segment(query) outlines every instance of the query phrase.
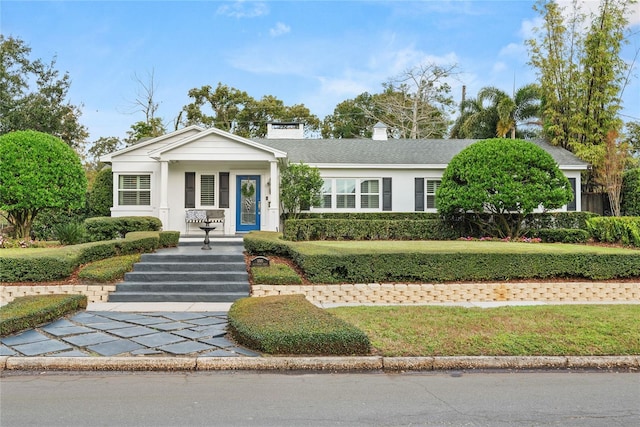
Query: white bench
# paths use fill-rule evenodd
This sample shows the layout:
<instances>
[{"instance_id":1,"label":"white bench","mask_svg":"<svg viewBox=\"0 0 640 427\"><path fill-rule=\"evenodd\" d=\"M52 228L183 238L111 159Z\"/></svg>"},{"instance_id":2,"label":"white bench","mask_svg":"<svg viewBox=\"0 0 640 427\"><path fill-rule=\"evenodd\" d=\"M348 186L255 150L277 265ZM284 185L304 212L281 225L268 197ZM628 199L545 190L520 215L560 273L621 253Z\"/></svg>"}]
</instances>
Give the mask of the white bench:
<instances>
[{"instance_id":1,"label":"white bench","mask_svg":"<svg viewBox=\"0 0 640 427\"><path fill-rule=\"evenodd\" d=\"M218 223L224 225L225 217L225 213L223 209L215 209L211 210L199 209L191 209L186 211L185 212L185 221L187 225L187 233L189 233L189 225L192 223L204 223L208 221L214 223Z\"/></svg>"}]
</instances>

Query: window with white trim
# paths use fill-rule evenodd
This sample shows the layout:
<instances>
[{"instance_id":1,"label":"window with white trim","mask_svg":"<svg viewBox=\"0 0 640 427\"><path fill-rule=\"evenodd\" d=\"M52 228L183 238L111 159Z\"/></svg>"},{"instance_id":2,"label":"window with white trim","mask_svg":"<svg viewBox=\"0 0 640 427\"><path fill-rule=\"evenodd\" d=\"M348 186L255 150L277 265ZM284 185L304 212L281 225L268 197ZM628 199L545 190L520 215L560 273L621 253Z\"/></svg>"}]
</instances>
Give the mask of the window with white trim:
<instances>
[{"instance_id":1,"label":"window with white trim","mask_svg":"<svg viewBox=\"0 0 640 427\"><path fill-rule=\"evenodd\" d=\"M118 175L118 204L121 206L151 206L151 192L150 183L151 185L150 175L146 174L142 174L138 175Z\"/></svg>"},{"instance_id":2,"label":"window with white trim","mask_svg":"<svg viewBox=\"0 0 640 427\"><path fill-rule=\"evenodd\" d=\"M381 179L377 178L370 179L360 178L326 178L321 191L321 203L315 208L328 209L380 209L381 191Z\"/></svg>"},{"instance_id":3,"label":"window with white trim","mask_svg":"<svg viewBox=\"0 0 640 427\"><path fill-rule=\"evenodd\" d=\"M376 179L371 179L369 180L362 180L360 184L360 207L363 209L378 209L380 205L380 181Z\"/></svg>"},{"instance_id":4,"label":"window with white trim","mask_svg":"<svg viewBox=\"0 0 640 427\"><path fill-rule=\"evenodd\" d=\"M356 179L336 179L336 209L347 209L349 208L354 209L356 206Z\"/></svg>"},{"instance_id":5,"label":"window with white trim","mask_svg":"<svg viewBox=\"0 0 640 427\"><path fill-rule=\"evenodd\" d=\"M215 206L215 174L201 174L200 177L200 206Z\"/></svg>"},{"instance_id":6,"label":"window with white trim","mask_svg":"<svg viewBox=\"0 0 640 427\"><path fill-rule=\"evenodd\" d=\"M427 209L437 209L436 196L436 192L439 187L441 183L441 180L425 179L425 184L426 206Z\"/></svg>"}]
</instances>

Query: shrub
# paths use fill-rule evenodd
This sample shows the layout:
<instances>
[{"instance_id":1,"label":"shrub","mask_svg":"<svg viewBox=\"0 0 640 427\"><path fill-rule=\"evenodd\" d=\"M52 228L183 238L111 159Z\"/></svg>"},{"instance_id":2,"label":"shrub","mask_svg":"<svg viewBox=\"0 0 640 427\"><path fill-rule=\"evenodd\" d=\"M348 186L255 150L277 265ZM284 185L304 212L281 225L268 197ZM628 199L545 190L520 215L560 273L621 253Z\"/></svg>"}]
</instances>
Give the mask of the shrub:
<instances>
[{"instance_id":1,"label":"shrub","mask_svg":"<svg viewBox=\"0 0 640 427\"><path fill-rule=\"evenodd\" d=\"M540 238L543 242L550 243L585 243L589 240L590 236L588 231L580 229L574 229L558 228L556 229L541 229L536 231L533 235Z\"/></svg>"},{"instance_id":2,"label":"shrub","mask_svg":"<svg viewBox=\"0 0 640 427\"><path fill-rule=\"evenodd\" d=\"M571 201L573 197L571 185L550 154L532 142L515 139L496 138L479 141L469 146L453 157L443 174L441 184L435 193L439 213L452 222L457 222L464 213L471 212L477 214L492 213L493 221L486 223L491 237L508 237L515 238L522 235L521 224L524 217L542 205L545 209L557 209Z\"/></svg>"},{"instance_id":3,"label":"shrub","mask_svg":"<svg viewBox=\"0 0 640 427\"><path fill-rule=\"evenodd\" d=\"M76 222L69 222L65 223L56 224L53 228L53 235L61 244L66 245L73 245L78 244L84 242L86 235L86 230L83 224Z\"/></svg>"},{"instance_id":4,"label":"shrub","mask_svg":"<svg viewBox=\"0 0 640 427\"><path fill-rule=\"evenodd\" d=\"M439 218L421 220L337 219L303 219L295 220L291 219L286 221L284 237L287 240L297 241L308 240L442 240L453 239L458 236Z\"/></svg>"},{"instance_id":5,"label":"shrub","mask_svg":"<svg viewBox=\"0 0 640 427\"><path fill-rule=\"evenodd\" d=\"M626 172L623 177L623 182L621 198L621 211L623 215L630 216L640 216L640 168L636 168Z\"/></svg>"},{"instance_id":6,"label":"shrub","mask_svg":"<svg viewBox=\"0 0 640 427\"><path fill-rule=\"evenodd\" d=\"M354 355L359 354L369 354L370 344L368 337L361 331L355 327L308 302L302 295L290 295L288 296L257 297L240 299L233 303L228 313L230 333L238 343L262 352L272 354Z\"/></svg>"},{"instance_id":7,"label":"shrub","mask_svg":"<svg viewBox=\"0 0 640 427\"><path fill-rule=\"evenodd\" d=\"M281 233L262 231L254 231L245 235L243 239L244 247L247 252L254 255L273 255L289 257L291 253L290 246L287 242L283 241Z\"/></svg>"},{"instance_id":8,"label":"shrub","mask_svg":"<svg viewBox=\"0 0 640 427\"><path fill-rule=\"evenodd\" d=\"M84 204L87 182L79 156L71 147L57 137L45 133L29 130L5 133L0 138L0 198L0 209L6 212L6 217L14 228L15 237L22 238L29 237L33 220L45 208L81 208Z\"/></svg>"},{"instance_id":9,"label":"shrub","mask_svg":"<svg viewBox=\"0 0 640 427\"><path fill-rule=\"evenodd\" d=\"M97 216L110 216L110 209L113 204L113 174L111 168L105 167L98 172L92 187L88 195L88 204L91 214Z\"/></svg>"},{"instance_id":10,"label":"shrub","mask_svg":"<svg viewBox=\"0 0 640 427\"><path fill-rule=\"evenodd\" d=\"M4 306L0 308L0 336L6 336L25 329L32 328L51 321L70 313L86 308L87 304L87 297L83 295L39 295L37 296L27 296L18 298Z\"/></svg>"},{"instance_id":11,"label":"shrub","mask_svg":"<svg viewBox=\"0 0 640 427\"><path fill-rule=\"evenodd\" d=\"M161 231L159 234L159 243L160 247L174 247L179 245L180 232L179 231Z\"/></svg>"},{"instance_id":12,"label":"shrub","mask_svg":"<svg viewBox=\"0 0 640 427\"><path fill-rule=\"evenodd\" d=\"M158 232L138 235L130 233L125 239L86 243L62 248L32 249L27 250L9 249L3 250L0 259L0 282L36 282L56 280L69 277L78 266L95 261L120 255L153 251L158 245Z\"/></svg>"},{"instance_id":13,"label":"shrub","mask_svg":"<svg viewBox=\"0 0 640 427\"><path fill-rule=\"evenodd\" d=\"M104 259L90 263L80 269L78 276L79 278L98 282L109 282L121 279L123 278L125 273L131 271L135 263L139 262L140 258L140 254L133 254Z\"/></svg>"},{"instance_id":14,"label":"shrub","mask_svg":"<svg viewBox=\"0 0 640 427\"><path fill-rule=\"evenodd\" d=\"M590 219L587 223L591 235L598 241L608 243L617 243L627 245L632 245L640 247L640 217L599 217Z\"/></svg>"},{"instance_id":15,"label":"shrub","mask_svg":"<svg viewBox=\"0 0 640 427\"><path fill-rule=\"evenodd\" d=\"M420 252L390 250L352 251L342 251L335 247L327 248L306 244L281 240L277 233L260 232L261 245L247 245L248 241L259 240L249 236L245 237L245 248L250 254L255 249L261 249L260 255L270 255L264 250L273 247L281 254L286 253L304 273L306 279L313 283L425 283L455 281L485 281L518 279L581 278L599 280L640 277L640 253L633 251L622 253L602 253L598 251L558 251L548 252L535 249L513 253L508 247L513 243L505 243L504 251L484 252L481 246L475 251L460 252L457 248ZM272 239L272 246L265 242Z\"/></svg>"},{"instance_id":16,"label":"shrub","mask_svg":"<svg viewBox=\"0 0 640 427\"><path fill-rule=\"evenodd\" d=\"M158 218L146 216L126 216L124 217L99 217L89 218L84 222L91 241L95 241L115 239L124 237L127 233L137 231L159 231L163 225Z\"/></svg>"},{"instance_id":17,"label":"shrub","mask_svg":"<svg viewBox=\"0 0 640 427\"><path fill-rule=\"evenodd\" d=\"M254 282L258 284L273 285L291 285L300 284L302 281L298 274L287 264L280 264L272 263L266 267L252 267L251 270Z\"/></svg>"}]
</instances>

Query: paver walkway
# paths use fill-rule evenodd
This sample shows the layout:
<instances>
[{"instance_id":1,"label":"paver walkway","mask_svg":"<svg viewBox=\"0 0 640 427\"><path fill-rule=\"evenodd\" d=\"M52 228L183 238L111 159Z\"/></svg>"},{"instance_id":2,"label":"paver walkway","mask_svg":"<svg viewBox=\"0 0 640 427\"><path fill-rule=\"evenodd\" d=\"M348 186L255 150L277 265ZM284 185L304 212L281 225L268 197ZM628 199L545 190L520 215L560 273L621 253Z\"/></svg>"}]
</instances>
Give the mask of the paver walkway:
<instances>
[{"instance_id":1,"label":"paver walkway","mask_svg":"<svg viewBox=\"0 0 640 427\"><path fill-rule=\"evenodd\" d=\"M150 356L255 357L259 354L239 346L226 338L227 312L154 312L140 313L105 311L85 311L68 316L38 328L0 339L0 356L70 356L74 357L91 356Z\"/></svg>"}]
</instances>

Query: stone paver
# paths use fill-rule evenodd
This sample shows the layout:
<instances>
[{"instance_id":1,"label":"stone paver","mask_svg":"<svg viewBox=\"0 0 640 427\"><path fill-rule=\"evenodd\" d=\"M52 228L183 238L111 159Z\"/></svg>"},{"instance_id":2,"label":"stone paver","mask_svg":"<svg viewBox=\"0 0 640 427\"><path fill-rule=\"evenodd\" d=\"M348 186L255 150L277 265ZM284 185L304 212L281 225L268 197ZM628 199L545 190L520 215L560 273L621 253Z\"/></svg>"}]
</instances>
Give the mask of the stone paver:
<instances>
[{"instance_id":1,"label":"stone paver","mask_svg":"<svg viewBox=\"0 0 640 427\"><path fill-rule=\"evenodd\" d=\"M242 348L226 338L227 315L224 311L208 312L142 312L88 311L74 314L40 327L0 339L0 356L94 357L99 356L198 356L205 355L209 357L257 357L261 354Z\"/></svg>"}]
</instances>

